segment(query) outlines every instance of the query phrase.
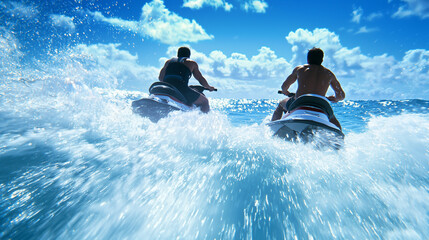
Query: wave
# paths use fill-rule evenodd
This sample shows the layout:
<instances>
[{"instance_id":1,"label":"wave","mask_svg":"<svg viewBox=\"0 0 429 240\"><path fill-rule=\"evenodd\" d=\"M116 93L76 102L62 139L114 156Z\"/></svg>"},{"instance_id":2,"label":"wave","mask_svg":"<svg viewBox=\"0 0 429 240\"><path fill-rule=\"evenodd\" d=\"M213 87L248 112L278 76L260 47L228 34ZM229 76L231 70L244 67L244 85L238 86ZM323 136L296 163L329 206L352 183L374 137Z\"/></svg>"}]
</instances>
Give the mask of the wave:
<instances>
[{"instance_id":1,"label":"wave","mask_svg":"<svg viewBox=\"0 0 429 240\"><path fill-rule=\"evenodd\" d=\"M360 131L347 133L344 148L339 151L317 150L311 144L291 143L275 138L263 123L234 124L224 107L205 115L198 112L174 113L156 124L132 114L129 103L138 93L103 90L84 86L68 88L59 85L56 91L34 91L23 101L18 101L16 95L9 95L8 102L2 104L1 113L4 120L1 125L0 154L3 167L1 174L1 238L88 239L94 238L191 239L280 239L285 238L348 239L401 238L424 239L428 236L426 211L429 207L428 176L429 114L407 114L371 117Z\"/></svg>"}]
</instances>

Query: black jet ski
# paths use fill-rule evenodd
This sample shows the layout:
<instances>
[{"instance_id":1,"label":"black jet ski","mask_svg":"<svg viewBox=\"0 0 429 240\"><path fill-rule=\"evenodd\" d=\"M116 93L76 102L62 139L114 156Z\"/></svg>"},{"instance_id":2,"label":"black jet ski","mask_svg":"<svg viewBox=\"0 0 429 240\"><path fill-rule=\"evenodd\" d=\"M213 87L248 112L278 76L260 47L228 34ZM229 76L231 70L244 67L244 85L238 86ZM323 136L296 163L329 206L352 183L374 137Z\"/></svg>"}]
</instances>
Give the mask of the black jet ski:
<instances>
[{"instance_id":1,"label":"black jet ski","mask_svg":"<svg viewBox=\"0 0 429 240\"><path fill-rule=\"evenodd\" d=\"M311 94L306 94L299 97L290 105L289 110L281 119L267 123L276 136L292 141L298 140L304 142L314 142L317 147L331 146L337 149L343 145L344 135L340 128L329 121L330 117L333 116L333 111L329 101L327 98L319 95Z\"/></svg>"},{"instance_id":2,"label":"black jet ski","mask_svg":"<svg viewBox=\"0 0 429 240\"><path fill-rule=\"evenodd\" d=\"M156 122L160 119L167 116L170 112L175 111L189 111L195 109L195 106L187 102L186 98L185 98L177 88L170 84L166 82L155 82L150 86L149 91L150 94L149 97L138 100L132 102L132 106L133 112L142 116L143 117L148 117L152 122ZM206 89L205 87L196 85L191 85L189 87L201 93Z\"/></svg>"}]
</instances>

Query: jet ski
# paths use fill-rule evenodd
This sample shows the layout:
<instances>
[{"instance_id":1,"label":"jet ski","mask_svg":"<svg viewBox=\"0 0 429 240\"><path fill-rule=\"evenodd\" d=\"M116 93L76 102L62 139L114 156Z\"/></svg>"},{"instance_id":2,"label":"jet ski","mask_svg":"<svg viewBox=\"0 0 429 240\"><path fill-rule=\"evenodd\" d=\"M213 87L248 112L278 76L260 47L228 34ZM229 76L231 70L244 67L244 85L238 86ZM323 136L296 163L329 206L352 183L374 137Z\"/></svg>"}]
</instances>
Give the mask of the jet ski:
<instances>
[{"instance_id":1,"label":"jet ski","mask_svg":"<svg viewBox=\"0 0 429 240\"><path fill-rule=\"evenodd\" d=\"M166 82L155 82L150 86L149 91L150 94L149 97L138 100L132 102L132 106L133 112L142 116L143 117L147 117L153 122L158 122L162 118L166 117L170 112L175 111L188 111L192 110L196 108L195 106L187 102L186 98L182 94L177 88L170 84ZM194 85L188 86L202 94L206 88L202 86Z\"/></svg>"},{"instance_id":2,"label":"jet ski","mask_svg":"<svg viewBox=\"0 0 429 240\"><path fill-rule=\"evenodd\" d=\"M330 146L338 150L343 145L344 135L340 128L329 121L330 117L333 116L333 111L329 101L327 98L319 95L311 94L300 95L290 106L289 110L281 119L269 122L267 124L274 133L275 136L291 141L311 142L315 143L316 147L321 147Z\"/></svg>"}]
</instances>

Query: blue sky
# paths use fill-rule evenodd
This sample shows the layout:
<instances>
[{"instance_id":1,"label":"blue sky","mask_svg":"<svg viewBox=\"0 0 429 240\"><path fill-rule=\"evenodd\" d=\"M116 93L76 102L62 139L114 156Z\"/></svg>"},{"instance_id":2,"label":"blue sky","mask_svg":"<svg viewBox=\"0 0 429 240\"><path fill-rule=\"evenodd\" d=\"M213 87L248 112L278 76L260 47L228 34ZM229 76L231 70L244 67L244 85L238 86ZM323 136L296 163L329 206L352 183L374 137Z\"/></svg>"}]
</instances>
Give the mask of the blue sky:
<instances>
[{"instance_id":1,"label":"blue sky","mask_svg":"<svg viewBox=\"0 0 429 240\"><path fill-rule=\"evenodd\" d=\"M313 46L320 47L325 51L325 60L323 64L334 72L344 88L348 99L392 99L427 98L429 92L429 0L330 1L248 0L193 0L109 1L46 1L5 1L0 3L0 46L3 59L14 59L22 65L26 62L42 61L49 62L79 55L91 60L99 72L107 73L111 79L118 82L117 88L147 91L148 86L155 80L165 60L175 55L177 47L185 45L192 49L192 58L198 62L203 74L211 84L220 90L216 93L210 93L210 97L269 98L278 98L277 89L296 65L304 64L307 50ZM94 71L94 66L86 67L84 71ZM61 66L61 62L52 65Z\"/></svg>"}]
</instances>

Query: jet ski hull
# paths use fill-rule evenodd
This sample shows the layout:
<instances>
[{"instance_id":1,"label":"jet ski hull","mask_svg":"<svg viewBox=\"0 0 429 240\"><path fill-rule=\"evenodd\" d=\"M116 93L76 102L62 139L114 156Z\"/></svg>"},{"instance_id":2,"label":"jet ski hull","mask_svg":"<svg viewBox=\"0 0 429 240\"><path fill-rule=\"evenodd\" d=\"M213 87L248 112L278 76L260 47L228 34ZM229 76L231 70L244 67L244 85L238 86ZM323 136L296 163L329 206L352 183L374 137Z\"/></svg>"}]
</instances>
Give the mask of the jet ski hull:
<instances>
[{"instance_id":1,"label":"jet ski hull","mask_svg":"<svg viewBox=\"0 0 429 240\"><path fill-rule=\"evenodd\" d=\"M340 149L344 142L344 134L338 128L334 128L327 126L322 123L310 120L301 119L297 119L293 120L289 119L290 120L280 120L271 122L267 124L271 129L274 133L274 135L283 139L294 142L299 141L305 143L312 142L317 148L330 147L336 149Z\"/></svg>"},{"instance_id":2,"label":"jet ski hull","mask_svg":"<svg viewBox=\"0 0 429 240\"><path fill-rule=\"evenodd\" d=\"M328 115L333 114L328 101L323 99L325 98L312 95L307 95L305 101L317 101L321 102L325 101L327 102L320 105L316 105L310 106L309 102L302 101L305 105L297 106L288 113L281 119L267 123L273 132L275 136L291 141L312 142L318 147L330 146L338 150L343 145L344 135L340 129L329 121Z\"/></svg>"},{"instance_id":3,"label":"jet ski hull","mask_svg":"<svg viewBox=\"0 0 429 240\"><path fill-rule=\"evenodd\" d=\"M132 108L134 113L138 114L143 117L147 117L153 122L158 122L162 118L166 117L170 112L175 111L190 111L195 107L186 103L186 99L175 87L168 83L162 82L154 82L149 89L150 95L149 97L138 100L132 102Z\"/></svg>"},{"instance_id":4,"label":"jet ski hull","mask_svg":"<svg viewBox=\"0 0 429 240\"><path fill-rule=\"evenodd\" d=\"M167 116L170 112L175 111L186 110L190 107L184 107L177 104L174 105L168 102L171 102L167 100L164 101L152 95L151 97L138 100L132 103L133 112L143 117L147 117L153 122L158 122L162 118Z\"/></svg>"},{"instance_id":5,"label":"jet ski hull","mask_svg":"<svg viewBox=\"0 0 429 240\"><path fill-rule=\"evenodd\" d=\"M314 132L318 132L325 131L331 132L332 135L340 138L344 138L344 134L339 129L330 127L318 122L313 121L309 120L300 119L296 120L280 120L269 123L268 124L273 131L275 136L277 136L281 138L285 138L291 140L295 139L298 137L302 138Z\"/></svg>"}]
</instances>

